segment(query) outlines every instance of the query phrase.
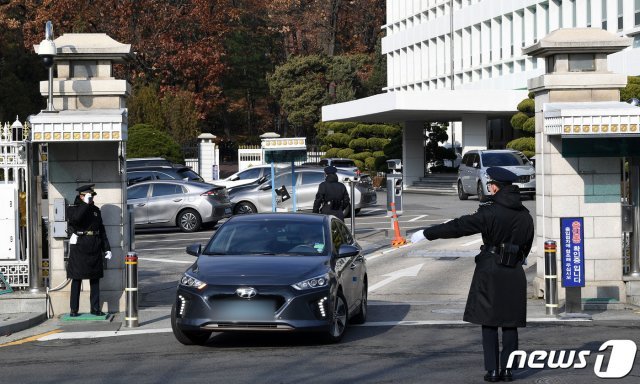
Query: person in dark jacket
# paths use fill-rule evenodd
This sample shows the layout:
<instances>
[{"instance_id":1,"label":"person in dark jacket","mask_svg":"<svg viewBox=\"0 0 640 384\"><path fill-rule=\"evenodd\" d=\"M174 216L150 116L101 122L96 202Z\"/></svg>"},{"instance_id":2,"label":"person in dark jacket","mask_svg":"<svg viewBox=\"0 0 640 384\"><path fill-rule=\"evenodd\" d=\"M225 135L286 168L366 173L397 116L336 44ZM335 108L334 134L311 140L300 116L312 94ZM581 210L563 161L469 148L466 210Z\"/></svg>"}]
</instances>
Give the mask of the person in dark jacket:
<instances>
[{"instance_id":1,"label":"person in dark jacket","mask_svg":"<svg viewBox=\"0 0 640 384\"><path fill-rule=\"evenodd\" d=\"M506 368L510 353L518 349L518 338L517 327L526 327L526 298L527 282L522 265L531 248L534 236L534 225L529 211L521 204L519 188L511 184L517 180L517 176L504 168L493 167L487 169L489 188L492 194L487 202L481 204L477 212L414 233L411 238L413 244L425 239L456 238L481 233L484 244L475 259L476 264L463 317L464 321L481 325L484 355L484 362L487 373L484 377L485 381L493 382L514 380L511 370ZM502 327L502 354L499 353L498 327Z\"/></svg>"},{"instance_id":2,"label":"person in dark jacket","mask_svg":"<svg viewBox=\"0 0 640 384\"><path fill-rule=\"evenodd\" d=\"M97 316L105 316L101 309L99 295L99 279L103 277L103 258L111 259L111 251L102 220L100 209L94 205L93 197L97 194L93 189L94 184L82 186L76 189L78 193L73 204L68 209L68 230L71 236L70 241L70 253L67 265L67 278L72 279L70 301L70 317L78 317L80 290L82 279L90 279L90 313Z\"/></svg>"},{"instance_id":3,"label":"person in dark jacket","mask_svg":"<svg viewBox=\"0 0 640 384\"><path fill-rule=\"evenodd\" d=\"M350 201L349 195L344 184L338 181L337 170L334 166L329 166L324 169L326 176L325 182L320 183L314 202L313 209L313 213L321 213L335 216L344 222L344 210L349 207Z\"/></svg>"}]
</instances>

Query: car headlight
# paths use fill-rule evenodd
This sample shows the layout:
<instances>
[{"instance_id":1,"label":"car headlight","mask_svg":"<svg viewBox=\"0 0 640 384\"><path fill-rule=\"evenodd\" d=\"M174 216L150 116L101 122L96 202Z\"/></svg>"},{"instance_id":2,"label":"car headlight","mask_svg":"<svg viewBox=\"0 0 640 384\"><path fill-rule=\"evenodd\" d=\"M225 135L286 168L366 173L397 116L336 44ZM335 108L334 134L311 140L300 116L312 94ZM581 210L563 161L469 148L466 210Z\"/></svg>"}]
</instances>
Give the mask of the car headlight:
<instances>
[{"instance_id":1,"label":"car headlight","mask_svg":"<svg viewBox=\"0 0 640 384\"><path fill-rule=\"evenodd\" d=\"M324 275L316 277L299 282L292 285L293 288L297 290L304 290L325 287L329 284L329 274L325 273Z\"/></svg>"},{"instance_id":2,"label":"car headlight","mask_svg":"<svg viewBox=\"0 0 640 384\"><path fill-rule=\"evenodd\" d=\"M179 284L188 287L193 287L199 290L205 288L207 284L185 273L181 279Z\"/></svg>"},{"instance_id":3,"label":"car headlight","mask_svg":"<svg viewBox=\"0 0 640 384\"><path fill-rule=\"evenodd\" d=\"M535 173L530 175L530 180L534 180L536 177Z\"/></svg>"}]
</instances>

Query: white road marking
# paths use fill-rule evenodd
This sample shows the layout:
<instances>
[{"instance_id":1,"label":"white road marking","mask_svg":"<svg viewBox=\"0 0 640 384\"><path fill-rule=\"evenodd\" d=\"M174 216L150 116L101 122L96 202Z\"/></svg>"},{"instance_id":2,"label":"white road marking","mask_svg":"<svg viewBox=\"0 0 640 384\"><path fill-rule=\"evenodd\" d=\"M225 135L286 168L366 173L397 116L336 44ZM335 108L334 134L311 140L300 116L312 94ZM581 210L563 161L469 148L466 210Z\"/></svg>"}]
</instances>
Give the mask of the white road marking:
<instances>
[{"instance_id":1,"label":"white road marking","mask_svg":"<svg viewBox=\"0 0 640 384\"><path fill-rule=\"evenodd\" d=\"M212 237L208 236L210 237L203 238L199 238L179 239L174 239L154 240L136 240L136 243L148 243L169 242L190 241L204 240L208 240L207 241Z\"/></svg>"},{"instance_id":2,"label":"white road marking","mask_svg":"<svg viewBox=\"0 0 640 384\"><path fill-rule=\"evenodd\" d=\"M416 277L425 263L421 263L413 266L392 272L388 274L382 275L387 277L387 278L373 285L368 288L368 292L370 293L398 279L404 277Z\"/></svg>"},{"instance_id":3,"label":"white road marking","mask_svg":"<svg viewBox=\"0 0 640 384\"><path fill-rule=\"evenodd\" d=\"M409 222L413 222L421 219L428 216L428 215L424 214L426 215L421 215L407 221Z\"/></svg>"},{"instance_id":4,"label":"white road marking","mask_svg":"<svg viewBox=\"0 0 640 384\"><path fill-rule=\"evenodd\" d=\"M163 259L153 258L139 257L139 260L150 261L165 263L187 264L193 264L193 261L185 261L179 260Z\"/></svg>"},{"instance_id":5,"label":"white road marking","mask_svg":"<svg viewBox=\"0 0 640 384\"><path fill-rule=\"evenodd\" d=\"M475 239L466 243L462 244L462 246L467 246L482 242L483 241L482 238L477 238L479 239Z\"/></svg>"},{"instance_id":6,"label":"white road marking","mask_svg":"<svg viewBox=\"0 0 640 384\"><path fill-rule=\"evenodd\" d=\"M98 331L76 332L64 332L48 335L38 339L38 341L44 341L68 339L82 339L101 338L119 336L124 336L142 334L165 333L172 332L171 328L159 328L155 329L144 329L134 330L112 331Z\"/></svg>"},{"instance_id":7,"label":"white road marking","mask_svg":"<svg viewBox=\"0 0 640 384\"><path fill-rule=\"evenodd\" d=\"M172 251L176 250L180 250L185 251L186 247L170 248L162 247L160 248L136 248L135 250L136 252L145 251L161 251L172 250Z\"/></svg>"}]
</instances>

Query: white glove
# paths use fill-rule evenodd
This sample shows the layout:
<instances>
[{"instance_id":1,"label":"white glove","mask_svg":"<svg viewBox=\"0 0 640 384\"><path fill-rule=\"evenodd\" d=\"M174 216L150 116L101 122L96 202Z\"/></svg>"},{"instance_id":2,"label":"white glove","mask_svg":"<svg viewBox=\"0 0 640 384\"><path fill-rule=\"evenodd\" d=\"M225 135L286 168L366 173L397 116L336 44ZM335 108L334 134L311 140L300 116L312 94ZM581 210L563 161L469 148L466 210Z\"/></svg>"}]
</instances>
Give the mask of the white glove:
<instances>
[{"instance_id":1,"label":"white glove","mask_svg":"<svg viewBox=\"0 0 640 384\"><path fill-rule=\"evenodd\" d=\"M112 252L110 251L106 251L105 254L105 259L110 260L112 257Z\"/></svg>"},{"instance_id":2,"label":"white glove","mask_svg":"<svg viewBox=\"0 0 640 384\"><path fill-rule=\"evenodd\" d=\"M88 204L90 203L92 199L92 195L90 194L85 194L83 198L83 201Z\"/></svg>"},{"instance_id":3,"label":"white glove","mask_svg":"<svg viewBox=\"0 0 640 384\"><path fill-rule=\"evenodd\" d=\"M74 233L73 233L70 238L69 244L75 245L77 242L78 236Z\"/></svg>"},{"instance_id":4,"label":"white glove","mask_svg":"<svg viewBox=\"0 0 640 384\"><path fill-rule=\"evenodd\" d=\"M410 240L413 243L417 243L421 241L426 240L426 238L423 233L423 230L421 229L412 234Z\"/></svg>"}]
</instances>

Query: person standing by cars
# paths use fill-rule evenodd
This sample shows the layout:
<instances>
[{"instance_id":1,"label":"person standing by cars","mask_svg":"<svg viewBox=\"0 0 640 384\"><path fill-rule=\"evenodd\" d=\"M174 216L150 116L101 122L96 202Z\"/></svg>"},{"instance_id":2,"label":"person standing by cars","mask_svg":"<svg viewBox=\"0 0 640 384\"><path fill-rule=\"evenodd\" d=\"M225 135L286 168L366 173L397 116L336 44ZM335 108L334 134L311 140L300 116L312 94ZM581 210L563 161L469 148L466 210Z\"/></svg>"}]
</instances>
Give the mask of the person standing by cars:
<instances>
[{"instance_id":1,"label":"person standing by cars","mask_svg":"<svg viewBox=\"0 0 640 384\"><path fill-rule=\"evenodd\" d=\"M498 167L487 168L489 190L492 194L487 202L481 204L478 210L472 215L466 215L448 222L418 231L411 236L413 244L426 239L455 238L481 233L484 244L475 259L476 265L463 317L464 321L481 325L485 368L487 372L483 379L490 382L513 381L512 371L506 367L510 354L518 348L518 336L517 327L526 327L526 296L527 282L522 265L531 248L534 235L534 225L529 211L521 204L519 187L511 184L517 180L517 176L508 170ZM498 327L502 327L502 353L499 352Z\"/></svg>"},{"instance_id":2,"label":"person standing by cars","mask_svg":"<svg viewBox=\"0 0 640 384\"><path fill-rule=\"evenodd\" d=\"M80 186L76 190L78 194L75 199L74 204L69 207L68 216L68 230L71 234L70 241L70 253L67 265L67 278L71 279L70 310L70 317L78 317L81 281L87 278L90 282L90 310L91 314L104 317L105 313L101 311L99 296L99 279L103 277L103 257L109 260L112 256L102 219L100 209L95 206L93 198L96 194L93 188L95 184Z\"/></svg>"},{"instance_id":3,"label":"person standing by cars","mask_svg":"<svg viewBox=\"0 0 640 384\"><path fill-rule=\"evenodd\" d=\"M320 183L313 205L313 213L321 213L335 216L344 222L344 209L349 207L350 199L346 188L344 184L338 181L337 172L337 168L333 166L329 166L324 169L326 177L324 182Z\"/></svg>"}]
</instances>

